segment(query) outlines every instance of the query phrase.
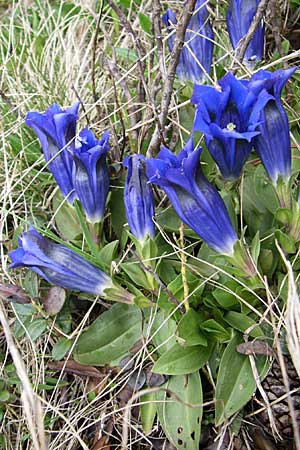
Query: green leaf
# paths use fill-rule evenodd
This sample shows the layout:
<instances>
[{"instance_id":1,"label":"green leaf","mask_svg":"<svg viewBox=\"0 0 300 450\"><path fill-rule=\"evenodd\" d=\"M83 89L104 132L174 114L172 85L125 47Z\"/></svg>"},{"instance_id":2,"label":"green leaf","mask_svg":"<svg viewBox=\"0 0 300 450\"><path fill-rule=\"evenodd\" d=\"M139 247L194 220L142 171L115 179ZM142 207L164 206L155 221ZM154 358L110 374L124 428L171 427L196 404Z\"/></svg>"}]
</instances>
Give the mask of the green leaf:
<instances>
[{"instance_id":1,"label":"green leaf","mask_svg":"<svg viewBox=\"0 0 300 450\"><path fill-rule=\"evenodd\" d=\"M216 299L220 306L221 306L226 309L231 308L239 303L238 299L236 298L235 291L237 287L237 283L233 280L230 280L223 284L224 287L215 289L212 293L213 297Z\"/></svg>"},{"instance_id":2,"label":"green leaf","mask_svg":"<svg viewBox=\"0 0 300 450\"><path fill-rule=\"evenodd\" d=\"M236 346L243 342L240 335L236 334L232 338L225 350L222 357L218 373L216 388L216 426L218 426L242 408L250 399L256 389L256 385L251 366L248 356L240 354L236 351ZM255 360L257 369L261 376L265 375L268 367L267 358L260 356L256 356Z\"/></svg>"},{"instance_id":3,"label":"green leaf","mask_svg":"<svg viewBox=\"0 0 300 450\"><path fill-rule=\"evenodd\" d=\"M293 241L288 235L284 233L280 230L276 230L275 232L275 236L278 241L280 246L283 250L284 252L289 253L295 253L296 251L296 247Z\"/></svg>"},{"instance_id":4,"label":"green leaf","mask_svg":"<svg viewBox=\"0 0 300 450\"><path fill-rule=\"evenodd\" d=\"M73 241L82 234L82 232L76 211L67 201L65 201L61 193L59 192L53 197L53 208L55 212L55 221L58 229L61 235L67 240Z\"/></svg>"},{"instance_id":5,"label":"green leaf","mask_svg":"<svg viewBox=\"0 0 300 450\"><path fill-rule=\"evenodd\" d=\"M33 342L34 341L40 337L45 331L47 328L47 322L45 319L41 318L39 319L35 319L28 325L27 330L28 333Z\"/></svg>"},{"instance_id":6,"label":"green leaf","mask_svg":"<svg viewBox=\"0 0 300 450\"><path fill-rule=\"evenodd\" d=\"M5 403L9 401L10 395L9 391L5 390L1 390L3 391L0 391L0 402Z\"/></svg>"},{"instance_id":7,"label":"green leaf","mask_svg":"<svg viewBox=\"0 0 300 450\"><path fill-rule=\"evenodd\" d=\"M117 247L118 249L119 240L116 240L109 243L102 248L99 253L98 256L99 261L101 261L105 266L110 267L111 263L116 257Z\"/></svg>"},{"instance_id":8,"label":"green leaf","mask_svg":"<svg viewBox=\"0 0 300 450\"><path fill-rule=\"evenodd\" d=\"M201 427L203 408L202 406L203 400L202 388L200 374L198 372L185 376L177 376L171 377L165 386L169 392L160 392L156 394L158 402L157 407L158 417L162 427L169 441L175 446L177 450L198 450L200 441ZM173 392L177 397L172 397Z\"/></svg>"},{"instance_id":9,"label":"green leaf","mask_svg":"<svg viewBox=\"0 0 300 450\"><path fill-rule=\"evenodd\" d=\"M214 319L209 319L201 323L201 329L205 330L206 332L210 333L217 339L223 341L228 341L230 338L230 332L224 328L221 324Z\"/></svg>"},{"instance_id":10,"label":"green leaf","mask_svg":"<svg viewBox=\"0 0 300 450\"><path fill-rule=\"evenodd\" d=\"M132 281L139 286L140 286L148 290L152 290L152 287L148 280L147 273L142 268L138 261L128 261L126 262L121 264L121 268Z\"/></svg>"},{"instance_id":11,"label":"green leaf","mask_svg":"<svg viewBox=\"0 0 300 450\"><path fill-rule=\"evenodd\" d=\"M30 304L14 304L14 306L13 307L15 311L17 316L24 316L31 317L35 314L36 310L34 306Z\"/></svg>"},{"instance_id":12,"label":"green leaf","mask_svg":"<svg viewBox=\"0 0 300 450\"><path fill-rule=\"evenodd\" d=\"M254 237L251 244L251 255L255 263L257 264L258 259L260 251L260 234L258 230Z\"/></svg>"},{"instance_id":13,"label":"green leaf","mask_svg":"<svg viewBox=\"0 0 300 450\"><path fill-rule=\"evenodd\" d=\"M286 208L278 208L275 214L275 219L285 225L288 225L292 223L292 212L290 209Z\"/></svg>"},{"instance_id":14,"label":"green leaf","mask_svg":"<svg viewBox=\"0 0 300 450\"><path fill-rule=\"evenodd\" d=\"M138 57L137 58L137 54L134 50L126 48L118 48L118 47L114 50L116 50L116 53L121 59L132 62L133 63L137 61Z\"/></svg>"},{"instance_id":15,"label":"green leaf","mask_svg":"<svg viewBox=\"0 0 300 450\"><path fill-rule=\"evenodd\" d=\"M141 405L140 410L142 427L145 434L150 434L153 428L154 420L156 415L157 409L156 403L155 402L156 398L156 394L154 393L148 393L150 394L146 394L141 397Z\"/></svg>"},{"instance_id":16,"label":"green leaf","mask_svg":"<svg viewBox=\"0 0 300 450\"><path fill-rule=\"evenodd\" d=\"M229 325L241 332L244 333L246 330L254 325L257 325L253 329L249 334L249 336L256 338L262 337L266 336L265 335L261 329L257 324L257 322L248 316L244 314L233 311L231 311L226 314L225 313L224 319Z\"/></svg>"},{"instance_id":17,"label":"green leaf","mask_svg":"<svg viewBox=\"0 0 300 450\"><path fill-rule=\"evenodd\" d=\"M151 340L155 346L157 352L161 355L169 351L172 346L176 344L176 340L175 336L176 330L176 322L172 317L166 316L162 310L157 311L151 327Z\"/></svg>"},{"instance_id":18,"label":"green leaf","mask_svg":"<svg viewBox=\"0 0 300 450\"><path fill-rule=\"evenodd\" d=\"M52 356L54 360L58 361L64 358L64 357L71 347L72 345L72 340L69 339L64 337L62 337L58 339L58 340L54 345L52 349Z\"/></svg>"},{"instance_id":19,"label":"green leaf","mask_svg":"<svg viewBox=\"0 0 300 450\"><path fill-rule=\"evenodd\" d=\"M149 17L142 13L139 13L138 16L141 27L147 34L151 35L151 31L152 25L151 21Z\"/></svg>"},{"instance_id":20,"label":"green leaf","mask_svg":"<svg viewBox=\"0 0 300 450\"><path fill-rule=\"evenodd\" d=\"M27 272L24 279L23 284L24 289L30 297L34 298L38 297L39 292L38 291L38 277L36 273L30 270L30 271Z\"/></svg>"},{"instance_id":21,"label":"green leaf","mask_svg":"<svg viewBox=\"0 0 300 450\"><path fill-rule=\"evenodd\" d=\"M257 195L267 210L271 212L274 215L279 205L277 196L272 184L266 175L266 173L263 166L261 165L257 167L254 176L254 190Z\"/></svg>"},{"instance_id":22,"label":"green leaf","mask_svg":"<svg viewBox=\"0 0 300 450\"><path fill-rule=\"evenodd\" d=\"M74 357L76 361L83 364L87 364L99 366L107 364L123 355L140 339L142 332L142 320L141 311L136 307L132 305L119 304L115 304L107 311L102 314L80 337L75 348Z\"/></svg>"},{"instance_id":23,"label":"green leaf","mask_svg":"<svg viewBox=\"0 0 300 450\"><path fill-rule=\"evenodd\" d=\"M207 340L204 334L200 330L200 326L201 318L197 312L190 308L182 318L179 322L177 332L180 338L180 344L187 346L191 346L200 345L207 346Z\"/></svg>"},{"instance_id":24,"label":"green leaf","mask_svg":"<svg viewBox=\"0 0 300 450\"><path fill-rule=\"evenodd\" d=\"M198 370L206 363L209 358L212 348L211 346L204 347L204 346L183 347L176 343L172 347L157 360L153 367L152 372L157 373L171 375L179 375L188 374L194 372Z\"/></svg>"}]
</instances>

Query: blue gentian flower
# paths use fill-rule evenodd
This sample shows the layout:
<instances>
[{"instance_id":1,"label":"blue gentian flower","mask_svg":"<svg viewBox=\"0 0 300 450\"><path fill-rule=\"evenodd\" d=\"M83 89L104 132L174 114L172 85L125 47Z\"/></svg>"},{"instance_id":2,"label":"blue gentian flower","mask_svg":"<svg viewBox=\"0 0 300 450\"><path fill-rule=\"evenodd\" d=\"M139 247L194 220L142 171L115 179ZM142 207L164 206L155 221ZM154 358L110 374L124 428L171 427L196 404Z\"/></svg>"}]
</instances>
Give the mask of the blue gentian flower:
<instances>
[{"instance_id":1,"label":"blue gentian flower","mask_svg":"<svg viewBox=\"0 0 300 450\"><path fill-rule=\"evenodd\" d=\"M148 181L146 170L145 156L136 154L125 159L123 163L128 169L127 177L124 192L124 201L126 214L129 226L131 232L139 241L143 242L147 236L154 237L155 231L155 226L153 220L155 214L154 199L152 188Z\"/></svg>"},{"instance_id":2,"label":"blue gentian flower","mask_svg":"<svg viewBox=\"0 0 300 450\"><path fill-rule=\"evenodd\" d=\"M229 0L226 17L227 27L231 43L234 49L236 49L241 39L247 34L258 7L260 0ZM257 29L246 50L244 58L244 64L250 68L254 66L257 62L263 58L264 50L264 22L261 21Z\"/></svg>"},{"instance_id":3,"label":"blue gentian flower","mask_svg":"<svg viewBox=\"0 0 300 450\"><path fill-rule=\"evenodd\" d=\"M232 256L234 245L238 238L230 220L225 204L214 186L210 184L203 174L199 162L202 148L195 149L192 137L187 143L183 150L176 156L164 146L156 158L147 160L147 172L151 183L156 184L162 188L169 198L178 216L185 223L193 230L212 248L217 252Z\"/></svg>"},{"instance_id":4,"label":"blue gentian flower","mask_svg":"<svg viewBox=\"0 0 300 450\"><path fill-rule=\"evenodd\" d=\"M255 149L261 160L264 166L266 171L275 185L280 175L286 182L290 178L291 172L291 148L288 117L282 105L280 98L281 92L288 80L298 67L294 67L289 69L272 72L261 70L254 74L248 83L248 86L251 91L256 93L262 90L266 91L269 95L269 99L260 113L260 124L257 129L261 133L253 139Z\"/></svg>"},{"instance_id":5,"label":"blue gentian flower","mask_svg":"<svg viewBox=\"0 0 300 450\"><path fill-rule=\"evenodd\" d=\"M101 140L97 140L92 132L88 129L84 129L79 133L79 137L76 142L73 154L74 160L73 184L77 196L81 203L87 218L92 223L97 223L103 218L107 196L109 191L109 174L106 159L106 155L109 150L109 132L105 132Z\"/></svg>"},{"instance_id":6,"label":"blue gentian flower","mask_svg":"<svg viewBox=\"0 0 300 450\"><path fill-rule=\"evenodd\" d=\"M195 83L201 83L210 71L213 53L213 44L214 34L210 22L205 0L197 0L194 14L189 22L185 36L185 43L180 55L179 62L177 68L177 76L181 81L190 80ZM169 50L172 51L173 49L175 37L174 29L177 23L176 13L169 8L162 18L163 22L168 28L168 32L172 33L168 39Z\"/></svg>"},{"instance_id":7,"label":"blue gentian flower","mask_svg":"<svg viewBox=\"0 0 300 450\"><path fill-rule=\"evenodd\" d=\"M19 240L19 248L9 253L9 255L12 261L11 268L28 267L50 283L65 288L103 296L104 290L113 286L113 283L110 277L75 252L63 245L55 243L39 234L33 227L30 230L22 234Z\"/></svg>"},{"instance_id":8,"label":"blue gentian flower","mask_svg":"<svg viewBox=\"0 0 300 450\"><path fill-rule=\"evenodd\" d=\"M79 102L63 111L57 104L51 105L44 113L34 112L28 112L26 119L26 124L32 128L39 139L41 143L45 158L49 168L62 192L69 202L72 203L76 196L73 187L72 177L73 165L73 161L69 148L73 146L76 132L76 123L78 118L77 114L80 103Z\"/></svg>"},{"instance_id":9,"label":"blue gentian flower","mask_svg":"<svg viewBox=\"0 0 300 450\"><path fill-rule=\"evenodd\" d=\"M196 112L194 124L194 130L204 133L207 147L219 168L222 175L225 179L237 179L241 174L242 169L250 153L253 146L252 142L253 138L259 134L258 128L260 121L260 112L264 107L270 98L266 91L261 91L256 94L249 88L247 84L238 80L233 74L229 73L219 81L221 90L208 86L195 85L193 94L191 100L196 106Z\"/></svg>"}]
</instances>

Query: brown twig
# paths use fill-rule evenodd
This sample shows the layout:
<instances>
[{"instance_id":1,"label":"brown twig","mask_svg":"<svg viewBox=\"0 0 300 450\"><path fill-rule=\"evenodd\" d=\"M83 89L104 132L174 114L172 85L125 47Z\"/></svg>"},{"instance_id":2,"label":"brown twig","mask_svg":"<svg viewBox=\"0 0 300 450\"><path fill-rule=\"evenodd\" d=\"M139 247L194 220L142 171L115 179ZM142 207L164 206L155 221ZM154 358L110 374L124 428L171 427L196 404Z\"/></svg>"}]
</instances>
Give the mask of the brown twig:
<instances>
[{"instance_id":1,"label":"brown twig","mask_svg":"<svg viewBox=\"0 0 300 450\"><path fill-rule=\"evenodd\" d=\"M159 63L159 67L162 79L165 81L167 77L166 69L165 64L165 59L164 54L162 37L161 28L161 5L160 0L154 0L153 3L153 12L152 16L153 32L156 41L157 51Z\"/></svg>"},{"instance_id":2,"label":"brown twig","mask_svg":"<svg viewBox=\"0 0 300 450\"><path fill-rule=\"evenodd\" d=\"M97 21L96 28L93 41L92 54L92 72L91 76L92 80L92 91L94 103L96 104L97 115L99 120L101 120L101 112L100 105L98 105L98 96L96 90L95 74L96 58L97 41L100 28L100 23L102 15L104 3L104 1L102 0L101 3Z\"/></svg>"},{"instance_id":3,"label":"brown twig","mask_svg":"<svg viewBox=\"0 0 300 450\"><path fill-rule=\"evenodd\" d=\"M255 16L254 16L248 31L246 35L241 39L235 53L235 62L240 63L242 63L243 60L248 46L256 31L258 26L264 15L266 11L267 6L270 0L261 0L258 6Z\"/></svg>"},{"instance_id":4,"label":"brown twig","mask_svg":"<svg viewBox=\"0 0 300 450\"><path fill-rule=\"evenodd\" d=\"M146 54L146 52L140 40L139 36L135 32L122 9L111 0L106 0L109 5L117 15L119 19L122 26L132 38L138 58L138 67L140 74L140 79L138 83L138 99L142 104L145 100L145 92L147 92L147 85L144 78L145 66L144 58Z\"/></svg>"},{"instance_id":5,"label":"brown twig","mask_svg":"<svg viewBox=\"0 0 300 450\"><path fill-rule=\"evenodd\" d=\"M195 6L196 0L187 0L184 7L182 14L177 24L174 45L170 57L170 62L167 71L167 75L162 92L161 111L159 117L159 119L152 137L147 153L148 156L153 156L160 144L162 135L167 119L169 106L171 101L174 81L177 67L179 60L180 54L184 44L185 35L188 24L192 16Z\"/></svg>"},{"instance_id":6,"label":"brown twig","mask_svg":"<svg viewBox=\"0 0 300 450\"><path fill-rule=\"evenodd\" d=\"M8 96L1 90L0 91L0 96L4 102L8 105L12 113L23 118L25 118L25 114L22 113L18 107L13 104Z\"/></svg>"}]
</instances>

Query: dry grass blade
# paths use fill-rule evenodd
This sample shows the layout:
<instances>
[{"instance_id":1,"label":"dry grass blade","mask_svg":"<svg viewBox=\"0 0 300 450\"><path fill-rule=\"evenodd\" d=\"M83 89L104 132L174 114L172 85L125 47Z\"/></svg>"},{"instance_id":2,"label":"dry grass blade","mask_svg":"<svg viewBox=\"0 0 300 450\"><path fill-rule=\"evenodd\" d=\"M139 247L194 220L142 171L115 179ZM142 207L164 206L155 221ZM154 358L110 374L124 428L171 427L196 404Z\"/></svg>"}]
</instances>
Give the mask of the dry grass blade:
<instances>
[{"instance_id":1,"label":"dry grass blade","mask_svg":"<svg viewBox=\"0 0 300 450\"><path fill-rule=\"evenodd\" d=\"M7 318L1 302L0 303L0 320L6 339L7 345L16 368L17 372L22 384L22 389L21 398L23 405L25 415L32 440L34 450L47 450L46 440L44 430L42 410L40 402L34 392L28 377L26 369L21 356L14 342L13 336L12 336Z\"/></svg>"},{"instance_id":2,"label":"dry grass blade","mask_svg":"<svg viewBox=\"0 0 300 450\"><path fill-rule=\"evenodd\" d=\"M296 285L292 268L291 264L285 260L285 263L288 270L288 296L286 310L285 314L286 336L287 343L292 360L295 368L300 379L300 300Z\"/></svg>"}]
</instances>

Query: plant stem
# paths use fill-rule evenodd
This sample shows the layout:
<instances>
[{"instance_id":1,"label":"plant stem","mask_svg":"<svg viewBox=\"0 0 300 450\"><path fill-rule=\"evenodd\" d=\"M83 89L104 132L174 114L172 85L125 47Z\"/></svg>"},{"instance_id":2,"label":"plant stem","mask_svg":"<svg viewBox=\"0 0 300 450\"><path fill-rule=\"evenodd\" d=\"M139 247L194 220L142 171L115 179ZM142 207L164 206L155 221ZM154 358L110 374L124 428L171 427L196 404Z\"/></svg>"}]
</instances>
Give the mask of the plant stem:
<instances>
[{"instance_id":1,"label":"plant stem","mask_svg":"<svg viewBox=\"0 0 300 450\"><path fill-rule=\"evenodd\" d=\"M99 251L97 244L95 243L87 225L86 220L82 212L81 207L78 201L76 199L74 202L74 207L76 211L80 224L84 237L87 243L92 254L97 258L98 254L98 249Z\"/></svg>"},{"instance_id":2,"label":"plant stem","mask_svg":"<svg viewBox=\"0 0 300 450\"><path fill-rule=\"evenodd\" d=\"M179 231L180 229L180 237L179 241L180 247L182 251L180 252L181 266L181 271L183 287L184 305L186 312L190 309L188 298L189 294L189 289L186 276L186 256L184 252L184 225L182 222Z\"/></svg>"}]
</instances>

